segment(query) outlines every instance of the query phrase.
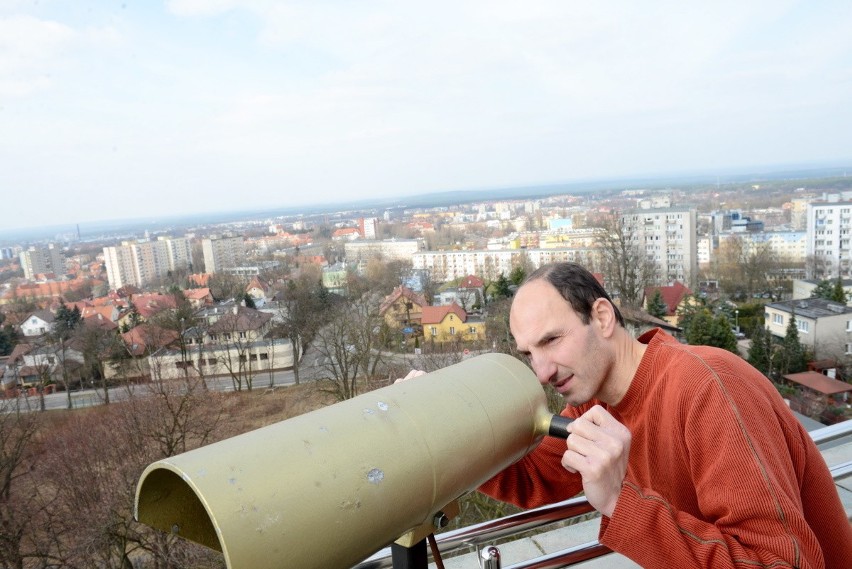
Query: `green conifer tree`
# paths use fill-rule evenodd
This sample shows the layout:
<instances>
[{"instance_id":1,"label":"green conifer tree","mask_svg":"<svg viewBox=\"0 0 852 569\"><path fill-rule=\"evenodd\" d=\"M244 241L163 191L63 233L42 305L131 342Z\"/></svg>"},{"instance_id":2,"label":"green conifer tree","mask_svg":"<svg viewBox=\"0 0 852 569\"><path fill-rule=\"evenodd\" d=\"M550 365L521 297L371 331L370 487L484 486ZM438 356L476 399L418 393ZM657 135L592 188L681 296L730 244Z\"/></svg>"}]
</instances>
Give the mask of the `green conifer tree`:
<instances>
[{"instance_id":1,"label":"green conifer tree","mask_svg":"<svg viewBox=\"0 0 852 569\"><path fill-rule=\"evenodd\" d=\"M668 307L664 301L660 290L656 289L647 306L647 312L651 315L657 318L664 318L668 313Z\"/></svg>"}]
</instances>

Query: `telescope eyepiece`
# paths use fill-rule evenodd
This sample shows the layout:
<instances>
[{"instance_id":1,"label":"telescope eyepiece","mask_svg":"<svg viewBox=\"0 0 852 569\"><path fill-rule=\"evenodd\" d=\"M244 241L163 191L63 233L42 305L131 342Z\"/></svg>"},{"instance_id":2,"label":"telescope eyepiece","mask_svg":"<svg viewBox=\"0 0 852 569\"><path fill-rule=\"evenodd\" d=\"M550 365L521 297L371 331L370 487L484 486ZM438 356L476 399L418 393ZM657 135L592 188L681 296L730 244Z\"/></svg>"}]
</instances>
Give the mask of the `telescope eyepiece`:
<instances>
[{"instance_id":1,"label":"telescope eyepiece","mask_svg":"<svg viewBox=\"0 0 852 569\"><path fill-rule=\"evenodd\" d=\"M551 436L566 439L569 434L567 430L568 425L573 421L573 419L559 415L553 415L548 429L548 434Z\"/></svg>"}]
</instances>

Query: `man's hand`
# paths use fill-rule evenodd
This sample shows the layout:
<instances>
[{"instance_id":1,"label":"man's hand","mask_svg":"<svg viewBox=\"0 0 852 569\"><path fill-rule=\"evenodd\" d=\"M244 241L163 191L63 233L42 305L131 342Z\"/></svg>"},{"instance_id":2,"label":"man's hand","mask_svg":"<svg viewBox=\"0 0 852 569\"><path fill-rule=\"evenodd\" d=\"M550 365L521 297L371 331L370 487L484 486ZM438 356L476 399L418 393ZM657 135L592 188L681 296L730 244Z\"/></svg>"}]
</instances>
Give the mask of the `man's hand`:
<instances>
[{"instance_id":1,"label":"man's hand","mask_svg":"<svg viewBox=\"0 0 852 569\"><path fill-rule=\"evenodd\" d=\"M610 518L613 514L626 472L631 440L631 434L628 429L609 414L603 407L596 405L568 426L567 450L564 454L561 463L568 470L581 475L584 490L589 503L602 514Z\"/></svg>"},{"instance_id":2,"label":"man's hand","mask_svg":"<svg viewBox=\"0 0 852 569\"><path fill-rule=\"evenodd\" d=\"M399 378L394 381L394 383L399 383L411 379L415 377L421 376L426 374L426 372L421 370L412 370L403 378Z\"/></svg>"}]
</instances>

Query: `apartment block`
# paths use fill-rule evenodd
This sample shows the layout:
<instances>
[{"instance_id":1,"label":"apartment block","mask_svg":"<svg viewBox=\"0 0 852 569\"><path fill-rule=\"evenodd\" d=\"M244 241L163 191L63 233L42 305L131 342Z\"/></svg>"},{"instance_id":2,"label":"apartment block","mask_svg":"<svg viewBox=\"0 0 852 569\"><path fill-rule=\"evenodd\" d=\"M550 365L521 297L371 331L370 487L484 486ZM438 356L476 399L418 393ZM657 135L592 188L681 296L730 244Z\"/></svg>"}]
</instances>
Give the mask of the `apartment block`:
<instances>
[{"instance_id":1,"label":"apartment block","mask_svg":"<svg viewBox=\"0 0 852 569\"><path fill-rule=\"evenodd\" d=\"M374 218L359 218L359 231L363 239L374 240L379 237L379 227L377 218L373 217Z\"/></svg>"},{"instance_id":2,"label":"apartment block","mask_svg":"<svg viewBox=\"0 0 852 569\"><path fill-rule=\"evenodd\" d=\"M831 202L823 201L815 201L807 205L806 223L807 232L806 256L813 259L814 263L809 263L810 274L808 276L814 278L825 278L852 275L852 248L850 244L852 225L852 202L848 201Z\"/></svg>"},{"instance_id":3,"label":"apartment block","mask_svg":"<svg viewBox=\"0 0 852 569\"><path fill-rule=\"evenodd\" d=\"M159 237L156 241L142 240L134 242L126 240L117 246L104 247L103 251L108 281L111 289L118 289L128 285L140 287L167 275L169 271L189 267L192 263L190 239L180 238Z\"/></svg>"},{"instance_id":4,"label":"apartment block","mask_svg":"<svg viewBox=\"0 0 852 569\"><path fill-rule=\"evenodd\" d=\"M205 266L205 272L210 273L222 272L223 269L242 265L245 257L245 247L243 237L215 237L207 238L202 240L202 248Z\"/></svg>"},{"instance_id":5,"label":"apartment block","mask_svg":"<svg viewBox=\"0 0 852 569\"><path fill-rule=\"evenodd\" d=\"M411 259L414 254L425 249L425 242L419 239L405 239L371 240L362 239L344 243L344 253L347 264L356 264L358 271L362 271L370 259L378 258L387 261Z\"/></svg>"},{"instance_id":6,"label":"apartment block","mask_svg":"<svg viewBox=\"0 0 852 569\"><path fill-rule=\"evenodd\" d=\"M487 281L494 281L502 274L507 277L515 267L528 264L535 268L554 262L574 262L593 268L599 259L597 246L579 246L575 247L524 249L481 250L426 251L414 254L411 258L414 269L428 271L432 279L437 282L446 282L460 279L469 275L475 275Z\"/></svg>"},{"instance_id":7,"label":"apartment block","mask_svg":"<svg viewBox=\"0 0 852 569\"><path fill-rule=\"evenodd\" d=\"M691 208L668 208L662 209L637 210L623 214L621 221L632 241L645 252L649 260L655 262L659 269L659 281L657 285L667 285L677 281L691 285L697 276L698 267L696 210Z\"/></svg>"},{"instance_id":8,"label":"apartment block","mask_svg":"<svg viewBox=\"0 0 852 569\"><path fill-rule=\"evenodd\" d=\"M36 275L50 273L61 275L65 275L65 261L58 244L51 244L41 247L31 247L27 250L20 253L19 258L26 279L35 281Z\"/></svg>"},{"instance_id":9,"label":"apartment block","mask_svg":"<svg viewBox=\"0 0 852 569\"><path fill-rule=\"evenodd\" d=\"M758 253L760 249L765 247L779 262L800 264L805 262L807 247L807 233L803 231L771 231L754 233L749 232L741 233L725 233L718 236L720 250L730 241L737 240L745 255L750 255Z\"/></svg>"}]
</instances>

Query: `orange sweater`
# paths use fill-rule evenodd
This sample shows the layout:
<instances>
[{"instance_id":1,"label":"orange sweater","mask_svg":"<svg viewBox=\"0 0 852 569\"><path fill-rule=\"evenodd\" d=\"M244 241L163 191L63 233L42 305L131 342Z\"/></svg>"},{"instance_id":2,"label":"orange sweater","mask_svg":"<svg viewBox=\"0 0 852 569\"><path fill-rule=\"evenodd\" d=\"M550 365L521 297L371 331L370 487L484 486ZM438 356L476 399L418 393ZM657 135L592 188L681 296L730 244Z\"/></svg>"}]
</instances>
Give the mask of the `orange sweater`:
<instances>
[{"instance_id":1,"label":"orange sweater","mask_svg":"<svg viewBox=\"0 0 852 569\"><path fill-rule=\"evenodd\" d=\"M602 517L599 541L647 568L709 567L852 568L852 531L831 476L819 451L768 380L738 356L716 348L682 345L660 330L652 330L638 339L649 345L624 399L608 411L631 430L632 440L627 474L612 518ZM481 492L527 508L567 499L583 490L580 477L563 469L560 463L566 442L547 437L536 450L480 487ZM563 415L577 417L597 401L578 408L565 408Z\"/></svg>"}]
</instances>

